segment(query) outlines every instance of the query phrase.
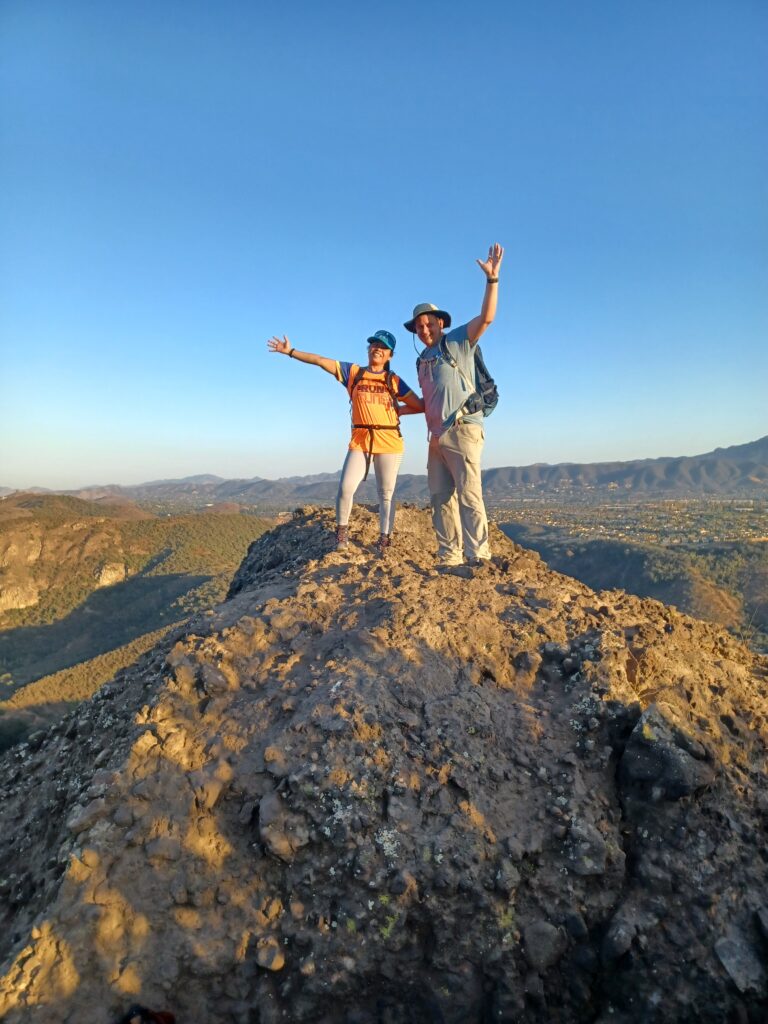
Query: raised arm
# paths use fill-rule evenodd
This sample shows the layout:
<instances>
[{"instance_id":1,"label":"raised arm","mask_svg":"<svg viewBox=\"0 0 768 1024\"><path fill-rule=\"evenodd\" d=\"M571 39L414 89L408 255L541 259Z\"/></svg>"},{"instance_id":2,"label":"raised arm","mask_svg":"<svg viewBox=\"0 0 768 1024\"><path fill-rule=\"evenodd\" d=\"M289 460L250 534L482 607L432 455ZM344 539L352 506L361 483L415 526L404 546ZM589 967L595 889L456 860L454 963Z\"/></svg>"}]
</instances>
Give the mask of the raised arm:
<instances>
[{"instance_id":1,"label":"raised arm","mask_svg":"<svg viewBox=\"0 0 768 1024\"><path fill-rule=\"evenodd\" d=\"M274 337L267 341L268 349L272 352L286 355L300 362L318 366L332 375L336 376L336 361L319 355L307 352L301 352L292 346L287 336L282 338Z\"/></svg>"},{"instance_id":2,"label":"raised arm","mask_svg":"<svg viewBox=\"0 0 768 1024\"><path fill-rule=\"evenodd\" d=\"M504 251L500 244L496 243L489 248L488 258L484 261L479 260L475 261L483 271L486 277L486 285L480 314L469 322L467 329L469 341L473 344L477 342L480 337L495 318L497 305L499 272L503 257Z\"/></svg>"}]
</instances>

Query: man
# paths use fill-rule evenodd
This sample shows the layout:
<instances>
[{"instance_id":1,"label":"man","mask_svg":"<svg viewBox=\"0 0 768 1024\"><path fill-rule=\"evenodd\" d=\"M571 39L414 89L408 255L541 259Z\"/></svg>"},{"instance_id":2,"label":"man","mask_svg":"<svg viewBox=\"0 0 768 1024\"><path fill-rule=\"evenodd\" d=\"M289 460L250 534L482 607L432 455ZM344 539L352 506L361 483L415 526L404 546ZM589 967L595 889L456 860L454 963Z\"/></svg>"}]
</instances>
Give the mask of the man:
<instances>
[{"instance_id":1,"label":"man","mask_svg":"<svg viewBox=\"0 0 768 1024\"><path fill-rule=\"evenodd\" d=\"M491 555L488 539L488 524L482 496L481 477L481 458L484 439L483 412L466 413L463 406L475 386L474 346L494 319L496 313L499 273L504 250L497 242L490 247L487 259L476 261L486 277L485 291L480 314L468 323L444 333L451 325L451 315L426 302L416 306L411 320L404 324L406 329L416 334L425 347L418 360L418 376L424 398L426 419L430 437L427 469L434 527L438 542L438 557L442 568L449 571L463 564L464 556L475 570L488 566ZM448 353L448 359L443 357L442 348Z\"/></svg>"}]
</instances>

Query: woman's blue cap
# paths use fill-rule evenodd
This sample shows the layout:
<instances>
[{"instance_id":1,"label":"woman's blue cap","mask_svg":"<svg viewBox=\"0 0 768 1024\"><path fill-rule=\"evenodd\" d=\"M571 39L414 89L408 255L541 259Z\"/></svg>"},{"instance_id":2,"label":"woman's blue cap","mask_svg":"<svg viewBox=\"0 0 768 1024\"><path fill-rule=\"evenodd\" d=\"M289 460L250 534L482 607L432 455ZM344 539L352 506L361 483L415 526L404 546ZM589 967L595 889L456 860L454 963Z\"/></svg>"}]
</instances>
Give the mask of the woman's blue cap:
<instances>
[{"instance_id":1,"label":"woman's blue cap","mask_svg":"<svg viewBox=\"0 0 768 1024\"><path fill-rule=\"evenodd\" d=\"M367 343L373 343L382 345L386 347L391 351L394 352L396 345L396 339L391 333L385 330L375 331L373 335L367 338Z\"/></svg>"}]
</instances>

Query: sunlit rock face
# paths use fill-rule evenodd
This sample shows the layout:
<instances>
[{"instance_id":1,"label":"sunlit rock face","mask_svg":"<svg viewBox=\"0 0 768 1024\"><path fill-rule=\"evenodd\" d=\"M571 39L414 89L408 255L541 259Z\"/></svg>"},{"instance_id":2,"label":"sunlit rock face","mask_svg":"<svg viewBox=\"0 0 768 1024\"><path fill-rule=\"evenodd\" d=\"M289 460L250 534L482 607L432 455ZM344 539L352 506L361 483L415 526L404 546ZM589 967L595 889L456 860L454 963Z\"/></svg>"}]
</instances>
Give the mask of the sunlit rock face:
<instances>
[{"instance_id":1,"label":"sunlit rock face","mask_svg":"<svg viewBox=\"0 0 768 1024\"><path fill-rule=\"evenodd\" d=\"M11 610L33 607L39 602L40 596L39 590L30 581L17 585L5 585L0 592L0 613Z\"/></svg>"},{"instance_id":2,"label":"sunlit rock face","mask_svg":"<svg viewBox=\"0 0 768 1024\"><path fill-rule=\"evenodd\" d=\"M110 586L123 581L126 577L126 566L122 563L106 563L98 568L94 575L96 580L96 584L97 588Z\"/></svg>"},{"instance_id":3,"label":"sunlit rock face","mask_svg":"<svg viewBox=\"0 0 768 1024\"><path fill-rule=\"evenodd\" d=\"M763 1020L767 1001L766 690L768 664L715 628L620 592L595 593L494 533L495 563L469 578L437 573L429 516L415 509L400 510L394 544L384 560L374 555L377 516L356 508L348 551L334 552L330 513L308 509L253 545L223 604L180 629L58 725L2 758L0 853L0 1014L6 1022L111 1024L134 1002L174 1012L180 1022L375 1024L379 1022L630 1022Z\"/></svg>"}]
</instances>

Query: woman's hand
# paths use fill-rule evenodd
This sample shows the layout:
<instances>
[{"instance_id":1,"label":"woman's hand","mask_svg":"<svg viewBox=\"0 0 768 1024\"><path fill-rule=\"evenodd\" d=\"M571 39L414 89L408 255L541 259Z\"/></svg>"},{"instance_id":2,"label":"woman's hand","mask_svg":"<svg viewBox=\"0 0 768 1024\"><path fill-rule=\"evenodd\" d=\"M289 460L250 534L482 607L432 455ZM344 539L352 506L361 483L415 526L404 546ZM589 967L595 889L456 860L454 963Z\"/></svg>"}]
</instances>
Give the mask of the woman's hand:
<instances>
[{"instance_id":1,"label":"woman's hand","mask_svg":"<svg viewBox=\"0 0 768 1024\"><path fill-rule=\"evenodd\" d=\"M398 404L398 415L402 416L415 414L424 413L424 399L417 396L412 392L409 392L404 398L403 403Z\"/></svg>"},{"instance_id":2,"label":"woman's hand","mask_svg":"<svg viewBox=\"0 0 768 1024\"><path fill-rule=\"evenodd\" d=\"M270 352L284 354L301 363L318 366L333 376L340 380L336 373L337 365L336 361L313 353L297 351L291 344L286 335L282 339L275 336L267 340L267 345Z\"/></svg>"},{"instance_id":3,"label":"woman's hand","mask_svg":"<svg viewBox=\"0 0 768 1024\"><path fill-rule=\"evenodd\" d=\"M291 350L291 345L286 335L282 339L275 337L270 338L267 342L268 349L272 352L274 352L287 355Z\"/></svg>"}]
</instances>

